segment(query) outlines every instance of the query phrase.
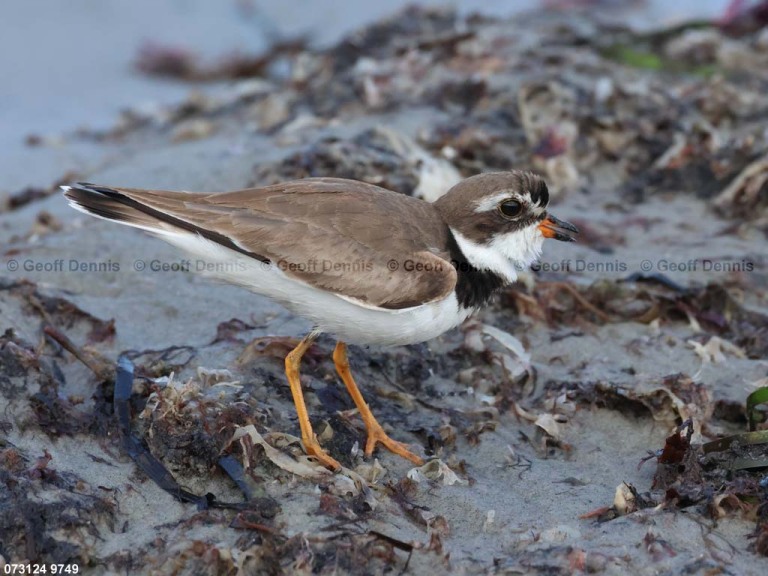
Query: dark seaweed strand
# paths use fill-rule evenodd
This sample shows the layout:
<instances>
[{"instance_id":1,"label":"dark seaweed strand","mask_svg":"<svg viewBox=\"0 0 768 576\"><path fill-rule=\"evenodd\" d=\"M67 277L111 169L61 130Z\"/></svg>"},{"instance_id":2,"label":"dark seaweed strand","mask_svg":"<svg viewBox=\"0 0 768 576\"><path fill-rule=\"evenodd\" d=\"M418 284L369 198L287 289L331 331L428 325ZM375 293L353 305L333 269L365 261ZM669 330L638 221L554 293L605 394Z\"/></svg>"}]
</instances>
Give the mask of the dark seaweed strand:
<instances>
[{"instance_id":1,"label":"dark seaweed strand","mask_svg":"<svg viewBox=\"0 0 768 576\"><path fill-rule=\"evenodd\" d=\"M492 298L507 282L498 274L489 270L481 270L471 265L468 261L458 245L452 232L449 229L448 245L451 261L457 272L457 283L455 289L458 302L462 307L474 309L485 306Z\"/></svg>"}]
</instances>

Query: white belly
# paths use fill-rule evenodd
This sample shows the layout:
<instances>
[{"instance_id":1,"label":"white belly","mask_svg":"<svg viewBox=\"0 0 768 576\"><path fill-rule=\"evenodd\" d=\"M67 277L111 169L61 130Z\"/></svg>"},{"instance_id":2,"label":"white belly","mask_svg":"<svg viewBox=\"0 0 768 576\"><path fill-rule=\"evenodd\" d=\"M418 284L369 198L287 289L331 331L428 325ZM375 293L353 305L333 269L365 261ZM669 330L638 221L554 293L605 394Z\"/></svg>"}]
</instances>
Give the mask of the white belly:
<instances>
[{"instance_id":1,"label":"white belly","mask_svg":"<svg viewBox=\"0 0 768 576\"><path fill-rule=\"evenodd\" d=\"M401 310L390 310L365 306L334 294L323 291L288 277L274 265L266 264L196 235L186 234L171 235L163 234L161 238L211 264L206 275L242 286L252 291L272 298L297 315L308 319L324 332L332 334L341 340L356 344L403 345L429 340L458 325L470 315L472 310L460 308L454 292L444 300Z\"/></svg>"}]
</instances>

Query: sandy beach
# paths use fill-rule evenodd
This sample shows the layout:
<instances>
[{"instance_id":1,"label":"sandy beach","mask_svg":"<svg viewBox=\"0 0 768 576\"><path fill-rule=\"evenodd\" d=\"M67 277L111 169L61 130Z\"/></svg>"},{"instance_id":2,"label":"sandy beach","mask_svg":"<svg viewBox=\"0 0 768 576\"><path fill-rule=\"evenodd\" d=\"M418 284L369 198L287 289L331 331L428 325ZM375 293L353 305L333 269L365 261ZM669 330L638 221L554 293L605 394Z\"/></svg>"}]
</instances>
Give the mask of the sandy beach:
<instances>
[{"instance_id":1,"label":"sandy beach","mask_svg":"<svg viewBox=\"0 0 768 576\"><path fill-rule=\"evenodd\" d=\"M758 22L688 25L666 12L664 26L649 27L647 12L634 30L587 10L545 11L532 1L507 10L498 2L481 18L471 2L452 9L403 8L396 15L338 10L314 19L296 1L273 13L256 3L236 2L224 10L203 2L135 3L136 11L79 1L66 8L49 2L38 33L52 40L30 48L29 62L49 59L59 45L62 63L93 57L81 67L53 66L47 82L27 70L28 99L18 87L4 88L0 218L0 567L62 564L86 574L573 574L763 574L768 550L763 443L715 446L712 441L748 431L746 398L766 383L768 347L768 209L768 35ZM464 176L513 167L537 171L550 184L552 213L581 227L579 243L546 242L541 262L463 326L425 344L391 348L349 346L352 368L376 415L391 435L428 458L421 468L380 449L372 460L363 457L364 427L333 368L333 338L323 335L307 355L301 378L312 419L323 444L345 467L334 475L304 456L282 359L311 326L265 298L198 275L201 264L153 237L74 212L57 189L72 180L171 190L224 191L312 176L340 176L370 182L407 194L436 195ZM706 3L688 19L711 18L720 4ZM117 358L129 359L136 374L117 378ZM120 31L82 31L124 18ZM2 50L0 71L20 64ZM19 23L35 14L18 7Z\"/></svg>"}]
</instances>

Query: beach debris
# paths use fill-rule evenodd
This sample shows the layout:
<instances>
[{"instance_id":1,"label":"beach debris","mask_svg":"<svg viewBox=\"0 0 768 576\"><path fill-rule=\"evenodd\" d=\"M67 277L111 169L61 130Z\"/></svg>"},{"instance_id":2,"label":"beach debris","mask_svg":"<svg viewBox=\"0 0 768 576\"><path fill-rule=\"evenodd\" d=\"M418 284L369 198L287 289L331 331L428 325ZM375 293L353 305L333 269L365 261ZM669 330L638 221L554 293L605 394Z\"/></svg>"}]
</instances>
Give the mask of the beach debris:
<instances>
[{"instance_id":1,"label":"beach debris","mask_svg":"<svg viewBox=\"0 0 768 576\"><path fill-rule=\"evenodd\" d=\"M376 509L378 503L365 478L355 471L344 467L337 473L332 472L302 452L289 455L284 449L291 445L300 446L300 438L284 433L272 432L265 437L260 434L252 424L236 429L227 446L236 443L240 444L244 467L246 471L253 469L254 446L260 446L268 460L280 469L300 477L320 482L333 494L342 497L352 497L361 496L370 510ZM274 444L280 448L273 446L270 441Z\"/></svg>"},{"instance_id":2,"label":"beach debris","mask_svg":"<svg viewBox=\"0 0 768 576\"><path fill-rule=\"evenodd\" d=\"M293 116L293 105L296 99L290 94L269 94L264 97L256 100L250 107L248 111L248 117L253 120L261 131L266 132L271 132L278 129L286 124Z\"/></svg>"},{"instance_id":3,"label":"beach debris","mask_svg":"<svg viewBox=\"0 0 768 576\"><path fill-rule=\"evenodd\" d=\"M82 569L88 566L93 555L93 538L100 530L108 530L116 524L118 509L110 494L84 481L75 473L56 469L56 460L46 450L30 464L31 457L12 447L0 448L0 482L3 486L0 496L0 539L3 543L3 555L7 555L7 563L19 559L40 564L66 561L79 564ZM45 501L40 501L40 493L46 493ZM4 561L0 555L0 564Z\"/></svg>"},{"instance_id":4,"label":"beach debris","mask_svg":"<svg viewBox=\"0 0 768 576\"><path fill-rule=\"evenodd\" d=\"M257 357L269 357L282 360L297 346L300 340L293 337L284 337L268 336L266 337L258 337L250 341L240 354L237 360L238 364L244 365L250 362ZM313 359L312 352L312 348L308 350L310 361ZM317 359L316 354L314 359Z\"/></svg>"},{"instance_id":5,"label":"beach debris","mask_svg":"<svg viewBox=\"0 0 768 576\"><path fill-rule=\"evenodd\" d=\"M413 166L418 171L418 183L411 195L433 203L456 184L462 180L462 176L449 160L440 156L433 156L412 139L404 134L386 126L377 126L374 130L378 132L380 136L386 140L395 152L401 156L405 162Z\"/></svg>"},{"instance_id":6,"label":"beach debris","mask_svg":"<svg viewBox=\"0 0 768 576\"><path fill-rule=\"evenodd\" d=\"M374 458L372 463L367 463L365 462L358 465L355 470L359 475L363 477L368 484L377 484L388 473L387 469L382 466L378 458Z\"/></svg>"},{"instance_id":7,"label":"beach debris","mask_svg":"<svg viewBox=\"0 0 768 576\"><path fill-rule=\"evenodd\" d=\"M660 562L668 558L673 558L678 555L674 548L667 540L660 537L649 528L643 540L646 550L654 562Z\"/></svg>"},{"instance_id":8,"label":"beach debris","mask_svg":"<svg viewBox=\"0 0 768 576\"><path fill-rule=\"evenodd\" d=\"M215 124L208 120L200 118L195 118L179 123L174 127L171 133L171 140L178 143L203 139L208 137L214 134L216 130Z\"/></svg>"},{"instance_id":9,"label":"beach debris","mask_svg":"<svg viewBox=\"0 0 768 576\"><path fill-rule=\"evenodd\" d=\"M629 388L608 382L586 382L567 384L558 391L566 390L571 401L595 403L631 413L641 413L646 411L656 421L670 424L681 421L690 421L696 433L696 440L701 440L700 431L710 422L714 409L711 392L707 386L682 373L668 375L658 380L641 380Z\"/></svg>"},{"instance_id":10,"label":"beach debris","mask_svg":"<svg viewBox=\"0 0 768 576\"><path fill-rule=\"evenodd\" d=\"M687 322L695 332L699 332L708 337L707 344L719 360L716 348L738 358L758 358L768 354L768 316L758 309L744 306L734 295L732 290L721 284L713 282L704 286L683 287L664 276L656 275L651 277L632 275L624 280L600 279L587 286L561 282L552 283L539 280L536 287L537 299L545 302L538 305L546 310L550 320L567 325L575 323L575 307L562 305L550 294L565 294L573 298L584 309L606 322L632 321L650 324L657 319L666 322ZM696 351L702 346L697 337L692 345ZM701 353L710 354L703 347Z\"/></svg>"},{"instance_id":11,"label":"beach debris","mask_svg":"<svg viewBox=\"0 0 768 576\"><path fill-rule=\"evenodd\" d=\"M53 188L27 187L12 194L7 195L4 200L3 211L7 211L14 210L38 200L45 198L54 193Z\"/></svg>"},{"instance_id":12,"label":"beach debris","mask_svg":"<svg viewBox=\"0 0 768 576\"><path fill-rule=\"evenodd\" d=\"M653 488L666 490L679 485L685 486L700 485L703 478L703 473L699 459L700 452L692 447L691 441L694 435L694 425L691 419L687 419L665 440L665 444L657 458L657 467L654 477Z\"/></svg>"},{"instance_id":13,"label":"beach debris","mask_svg":"<svg viewBox=\"0 0 768 576\"><path fill-rule=\"evenodd\" d=\"M242 343L245 341L238 336L243 332L254 330L255 326L237 318L233 318L229 320L222 322L217 325L216 336L212 341L211 344L222 342Z\"/></svg>"},{"instance_id":14,"label":"beach debris","mask_svg":"<svg viewBox=\"0 0 768 576\"><path fill-rule=\"evenodd\" d=\"M580 308L591 314L602 322L610 322L610 316L602 310L590 302L589 299L584 297L576 286L566 282L541 282L537 284L537 292L541 294L540 300L544 302L543 306L545 310L552 308L555 312L558 308L563 309L563 304L557 304L557 294L563 294L571 298L576 305L576 308ZM575 306L568 306L572 310Z\"/></svg>"},{"instance_id":15,"label":"beach debris","mask_svg":"<svg viewBox=\"0 0 768 576\"><path fill-rule=\"evenodd\" d=\"M768 204L768 155L756 160L744 168L738 175L713 201L714 206L725 213L734 217L748 217L757 210L760 214L760 209Z\"/></svg>"},{"instance_id":16,"label":"beach debris","mask_svg":"<svg viewBox=\"0 0 768 576\"><path fill-rule=\"evenodd\" d=\"M260 446L263 450L265 455L273 464L286 471L304 478L318 479L332 476L331 472L307 455L299 455L295 458L269 444L265 438L259 433L253 425L249 425L236 430L229 443L241 443L242 455L252 454L252 446ZM300 439L286 434L273 433L272 437L283 445L300 443ZM242 465L248 470L253 466L252 462L245 460ZM249 443L244 443L246 438Z\"/></svg>"},{"instance_id":17,"label":"beach debris","mask_svg":"<svg viewBox=\"0 0 768 576\"><path fill-rule=\"evenodd\" d=\"M461 478L444 462L439 459L432 459L422 466L413 468L407 472L407 478L417 483L425 481L432 481L441 483L443 485L452 485L456 484L463 485L468 485L468 481Z\"/></svg>"},{"instance_id":18,"label":"beach debris","mask_svg":"<svg viewBox=\"0 0 768 576\"><path fill-rule=\"evenodd\" d=\"M4 195L3 203L0 203L0 213L20 209L30 204L44 199L60 191L60 186L72 183L81 177L77 172L69 171L64 174L49 186L45 187L35 186L29 186L15 192Z\"/></svg>"},{"instance_id":19,"label":"beach debris","mask_svg":"<svg viewBox=\"0 0 768 576\"><path fill-rule=\"evenodd\" d=\"M40 291L37 284L26 280L12 282L0 288L7 290L8 294L22 302L26 308L45 323L51 329L51 333L62 334L55 327L62 326L69 328L77 327L77 334L82 335L88 344L99 344L110 341L115 333L114 321L98 319L80 308L71 301L61 297L48 295Z\"/></svg>"},{"instance_id":20,"label":"beach debris","mask_svg":"<svg viewBox=\"0 0 768 576\"><path fill-rule=\"evenodd\" d=\"M561 428L558 419L555 415L545 413L539 415L534 423L539 428L545 432L552 439L557 442L561 441Z\"/></svg>"},{"instance_id":21,"label":"beach debris","mask_svg":"<svg viewBox=\"0 0 768 576\"><path fill-rule=\"evenodd\" d=\"M613 502L611 506L604 506L578 516L581 520L596 520L599 522L605 522L616 519L616 518L634 513L641 509L646 509L656 506L655 501L645 494L641 494L633 484L626 482L622 482L615 489Z\"/></svg>"},{"instance_id":22,"label":"beach debris","mask_svg":"<svg viewBox=\"0 0 768 576\"><path fill-rule=\"evenodd\" d=\"M492 532L495 528L496 511L493 509L486 511L486 517L483 526L482 531L486 533Z\"/></svg>"},{"instance_id":23,"label":"beach debris","mask_svg":"<svg viewBox=\"0 0 768 576\"><path fill-rule=\"evenodd\" d=\"M230 386L234 387L239 386L240 381L235 379L232 373L229 369L215 369L198 366L197 371L197 375L203 387L210 387L218 385Z\"/></svg>"},{"instance_id":24,"label":"beach debris","mask_svg":"<svg viewBox=\"0 0 768 576\"><path fill-rule=\"evenodd\" d=\"M696 340L688 340L687 344L691 346L702 361L702 366L711 363L716 364L721 363L726 361L726 353L738 358L746 358L745 352L739 347L717 336L711 336L704 345Z\"/></svg>"},{"instance_id":25,"label":"beach debris","mask_svg":"<svg viewBox=\"0 0 768 576\"><path fill-rule=\"evenodd\" d=\"M123 352L123 355L134 363L137 376L144 378L154 379L166 376L171 373L179 373L195 358L197 353L195 348L191 346L174 346L161 349L129 350Z\"/></svg>"},{"instance_id":26,"label":"beach debris","mask_svg":"<svg viewBox=\"0 0 768 576\"><path fill-rule=\"evenodd\" d=\"M234 53L222 58L217 62L203 63L200 56L185 46L163 44L156 42L146 42L140 46L135 62L136 69L149 76L173 79L190 82L206 82L247 78L267 75L271 66L280 58L289 57L306 49L306 39L299 37L274 42L268 50L258 56L241 53Z\"/></svg>"},{"instance_id":27,"label":"beach debris","mask_svg":"<svg viewBox=\"0 0 768 576\"><path fill-rule=\"evenodd\" d=\"M513 335L488 324L482 324L482 332L487 335L490 336L514 354L515 357L521 362L524 367L529 367L531 358L529 353L525 349L521 342Z\"/></svg>"},{"instance_id":28,"label":"beach debris","mask_svg":"<svg viewBox=\"0 0 768 576\"><path fill-rule=\"evenodd\" d=\"M93 350L89 350L79 347L62 332L53 326L48 325L43 328L44 334L63 348L69 352L78 360L92 371L97 378L102 381L106 381L111 379L110 363ZM107 325L110 338L114 331L114 322L110 321Z\"/></svg>"},{"instance_id":29,"label":"beach debris","mask_svg":"<svg viewBox=\"0 0 768 576\"><path fill-rule=\"evenodd\" d=\"M657 462L651 495L641 495L632 485L625 483L617 487L612 506L599 508L583 515L579 518L607 521L620 515L629 514L643 508L655 507L655 512L704 504L709 515L714 519L736 516L758 520L751 549L760 554L766 554L764 543L765 521L759 511L765 506L766 499L764 471L768 468L768 430L753 431L760 426L754 413L758 406L768 402L768 387L760 387L751 394L747 401L750 431L703 443L695 443L694 422L690 419L685 420L666 438L664 447L643 459L640 464L654 458ZM670 553L665 545L663 550Z\"/></svg>"},{"instance_id":30,"label":"beach debris","mask_svg":"<svg viewBox=\"0 0 768 576\"><path fill-rule=\"evenodd\" d=\"M46 210L42 210L37 213L30 232L30 240L34 240L51 233L60 231L64 228L62 222Z\"/></svg>"},{"instance_id":31,"label":"beach debris","mask_svg":"<svg viewBox=\"0 0 768 576\"><path fill-rule=\"evenodd\" d=\"M630 484L623 482L617 486L614 497L613 507L617 514L621 516L629 514L637 510L637 490Z\"/></svg>"},{"instance_id":32,"label":"beach debris","mask_svg":"<svg viewBox=\"0 0 768 576\"><path fill-rule=\"evenodd\" d=\"M253 185L265 185L298 178L326 176L354 179L381 186L388 189L434 201L460 180L461 176L451 162L426 150L405 134L389 127L377 126L360 132L352 138L343 140L333 137L324 139L274 164L259 164Z\"/></svg>"},{"instance_id":33,"label":"beach debris","mask_svg":"<svg viewBox=\"0 0 768 576\"><path fill-rule=\"evenodd\" d=\"M200 509L216 508L239 509L247 507L247 503L232 503L220 502L211 494L199 496L181 487L163 464L147 449L143 443L132 431L129 402L132 392L134 376L134 365L127 357L123 356L118 360L114 390L114 410L120 432L123 449L145 474L161 488L180 501L194 504Z\"/></svg>"},{"instance_id":34,"label":"beach debris","mask_svg":"<svg viewBox=\"0 0 768 576\"><path fill-rule=\"evenodd\" d=\"M717 22L718 26L730 34L735 35L744 35L764 28L768 22L768 3L764 0L758 0L750 2L743 0L730 0L727 5L723 13Z\"/></svg>"}]
</instances>

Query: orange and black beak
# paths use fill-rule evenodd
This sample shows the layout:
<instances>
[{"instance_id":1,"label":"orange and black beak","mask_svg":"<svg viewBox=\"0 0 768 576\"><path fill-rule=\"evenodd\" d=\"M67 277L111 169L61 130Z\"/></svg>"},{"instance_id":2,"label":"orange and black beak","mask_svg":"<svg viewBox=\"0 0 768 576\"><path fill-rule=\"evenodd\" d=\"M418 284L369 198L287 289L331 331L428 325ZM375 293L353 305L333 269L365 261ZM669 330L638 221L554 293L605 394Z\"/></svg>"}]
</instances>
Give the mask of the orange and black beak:
<instances>
[{"instance_id":1,"label":"orange and black beak","mask_svg":"<svg viewBox=\"0 0 768 576\"><path fill-rule=\"evenodd\" d=\"M549 213L547 216L538 226L544 237L551 238L561 241L574 242L575 240L571 234L578 234L578 228L571 223L558 219Z\"/></svg>"}]
</instances>

